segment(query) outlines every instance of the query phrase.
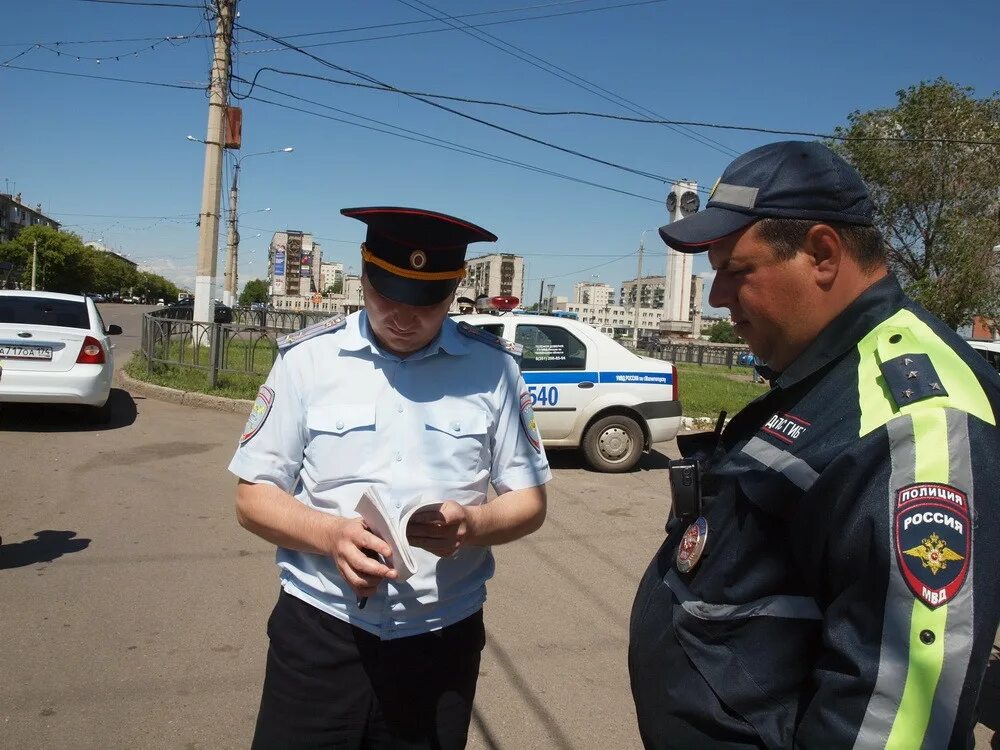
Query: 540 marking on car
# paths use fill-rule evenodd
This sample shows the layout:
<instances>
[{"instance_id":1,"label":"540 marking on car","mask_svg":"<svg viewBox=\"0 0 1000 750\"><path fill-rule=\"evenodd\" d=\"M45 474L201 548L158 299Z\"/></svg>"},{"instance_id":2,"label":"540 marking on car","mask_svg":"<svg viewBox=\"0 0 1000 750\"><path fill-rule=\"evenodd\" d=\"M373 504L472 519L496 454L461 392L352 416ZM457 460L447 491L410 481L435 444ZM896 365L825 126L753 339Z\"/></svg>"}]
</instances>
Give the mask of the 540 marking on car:
<instances>
[{"instance_id":1,"label":"540 marking on car","mask_svg":"<svg viewBox=\"0 0 1000 750\"><path fill-rule=\"evenodd\" d=\"M544 386L530 385L528 388L532 406L538 405L547 406L554 406L558 403L559 397L559 391L557 386Z\"/></svg>"}]
</instances>

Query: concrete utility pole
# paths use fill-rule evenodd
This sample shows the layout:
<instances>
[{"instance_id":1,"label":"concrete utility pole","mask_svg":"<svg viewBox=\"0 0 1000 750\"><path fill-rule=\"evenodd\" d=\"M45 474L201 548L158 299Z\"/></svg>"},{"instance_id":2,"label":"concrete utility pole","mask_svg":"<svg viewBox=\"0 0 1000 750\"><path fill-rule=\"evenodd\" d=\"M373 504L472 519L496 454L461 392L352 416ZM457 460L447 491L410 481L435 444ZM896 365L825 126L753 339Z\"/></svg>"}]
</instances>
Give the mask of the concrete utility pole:
<instances>
[{"instance_id":1,"label":"concrete utility pole","mask_svg":"<svg viewBox=\"0 0 1000 750\"><path fill-rule=\"evenodd\" d=\"M635 292L634 322L633 341L633 349L638 347L639 310L641 301L642 277L642 266L644 251L644 237L646 232L651 231L650 229L646 229L641 232L639 249Z\"/></svg>"},{"instance_id":2,"label":"concrete utility pole","mask_svg":"<svg viewBox=\"0 0 1000 750\"><path fill-rule=\"evenodd\" d=\"M236 279L237 249L239 241L237 227L238 179L240 168L240 160L236 158L234 168L230 196L227 241L228 247L223 296L223 303L228 306L234 306L238 288Z\"/></svg>"},{"instance_id":3,"label":"concrete utility pole","mask_svg":"<svg viewBox=\"0 0 1000 750\"><path fill-rule=\"evenodd\" d=\"M218 250L218 239L223 157L223 124L229 84L230 50L236 0L218 0L218 12L210 90L208 120L205 142L205 156L197 265L194 295L193 321L214 322L212 293Z\"/></svg>"},{"instance_id":4,"label":"concrete utility pole","mask_svg":"<svg viewBox=\"0 0 1000 750\"><path fill-rule=\"evenodd\" d=\"M295 150L292 146L283 148L248 154L235 158L232 183L230 193L230 204L228 226L228 249L226 263L223 303L230 306L235 306L238 302L239 289L238 282L238 254L240 238L237 225L238 219L237 207L238 203L238 184L242 161L249 157L280 153L289 153ZM270 207L261 210L270 212Z\"/></svg>"},{"instance_id":5,"label":"concrete utility pole","mask_svg":"<svg viewBox=\"0 0 1000 750\"><path fill-rule=\"evenodd\" d=\"M537 311L539 315L543 312L542 307L544 292L545 281L543 278L540 283L540 289L539 294L538 307Z\"/></svg>"},{"instance_id":6,"label":"concrete utility pole","mask_svg":"<svg viewBox=\"0 0 1000 750\"><path fill-rule=\"evenodd\" d=\"M31 290L34 291L36 290L36 279L37 257L37 240L38 239L34 240L33 251L32 273L31 282Z\"/></svg>"}]
</instances>

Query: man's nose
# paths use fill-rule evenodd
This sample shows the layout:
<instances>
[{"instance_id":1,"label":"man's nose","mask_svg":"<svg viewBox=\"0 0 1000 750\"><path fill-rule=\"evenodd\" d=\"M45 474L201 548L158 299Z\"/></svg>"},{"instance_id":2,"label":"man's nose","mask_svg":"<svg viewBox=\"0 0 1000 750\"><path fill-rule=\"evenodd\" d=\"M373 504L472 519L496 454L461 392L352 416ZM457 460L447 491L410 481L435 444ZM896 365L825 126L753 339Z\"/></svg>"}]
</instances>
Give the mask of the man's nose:
<instances>
[{"instance_id":1,"label":"man's nose","mask_svg":"<svg viewBox=\"0 0 1000 750\"><path fill-rule=\"evenodd\" d=\"M711 286L709 294L709 303L711 307L721 308L722 307L729 307L730 297L729 285L725 282L720 273L716 273Z\"/></svg>"}]
</instances>

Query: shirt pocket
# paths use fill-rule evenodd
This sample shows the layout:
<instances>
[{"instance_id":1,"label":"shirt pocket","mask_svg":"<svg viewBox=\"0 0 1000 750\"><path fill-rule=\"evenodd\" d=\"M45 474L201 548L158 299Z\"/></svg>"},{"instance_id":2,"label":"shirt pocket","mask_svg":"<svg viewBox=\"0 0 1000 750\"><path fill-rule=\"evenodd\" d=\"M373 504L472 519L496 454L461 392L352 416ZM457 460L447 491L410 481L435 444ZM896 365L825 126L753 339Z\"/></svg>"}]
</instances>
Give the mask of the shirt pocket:
<instances>
[{"instance_id":1,"label":"shirt pocket","mask_svg":"<svg viewBox=\"0 0 1000 750\"><path fill-rule=\"evenodd\" d=\"M316 481L325 487L332 484L339 484L370 472L377 455L376 409L374 403L364 404L321 403L308 408L306 423L309 434L308 454L317 474Z\"/></svg>"},{"instance_id":2,"label":"shirt pocket","mask_svg":"<svg viewBox=\"0 0 1000 750\"><path fill-rule=\"evenodd\" d=\"M425 418L425 426L423 443L425 464L432 470L449 472L449 477L456 472L471 472L490 466L488 444L489 421L486 412L471 405L453 405L440 413L428 414Z\"/></svg>"}]
</instances>

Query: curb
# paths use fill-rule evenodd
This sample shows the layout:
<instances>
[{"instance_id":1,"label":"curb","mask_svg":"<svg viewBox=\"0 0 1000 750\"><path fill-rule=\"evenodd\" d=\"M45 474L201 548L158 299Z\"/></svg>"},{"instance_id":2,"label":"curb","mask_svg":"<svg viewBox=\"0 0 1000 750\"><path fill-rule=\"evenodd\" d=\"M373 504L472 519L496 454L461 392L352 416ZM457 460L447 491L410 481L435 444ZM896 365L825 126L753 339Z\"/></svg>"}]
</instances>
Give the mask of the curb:
<instances>
[{"instance_id":1,"label":"curb","mask_svg":"<svg viewBox=\"0 0 1000 750\"><path fill-rule=\"evenodd\" d=\"M176 389L156 385L132 378L122 370L117 373L117 381L131 393L172 403L198 408L205 408L234 413L249 413L254 402L249 400L235 399ZM681 417L681 430L701 430L714 428L717 419L709 417Z\"/></svg>"},{"instance_id":2,"label":"curb","mask_svg":"<svg viewBox=\"0 0 1000 750\"><path fill-rule=\"evenodd\" d=\"M235 399L195 392L189 392L153 384L133 378L121 369L116 375L116 382L133 394L168 402L196 408L206 408L233 413L247 414L253 405L254 401L239 399Z\"/></svg>"}]
</instances>

